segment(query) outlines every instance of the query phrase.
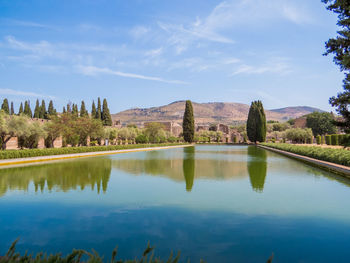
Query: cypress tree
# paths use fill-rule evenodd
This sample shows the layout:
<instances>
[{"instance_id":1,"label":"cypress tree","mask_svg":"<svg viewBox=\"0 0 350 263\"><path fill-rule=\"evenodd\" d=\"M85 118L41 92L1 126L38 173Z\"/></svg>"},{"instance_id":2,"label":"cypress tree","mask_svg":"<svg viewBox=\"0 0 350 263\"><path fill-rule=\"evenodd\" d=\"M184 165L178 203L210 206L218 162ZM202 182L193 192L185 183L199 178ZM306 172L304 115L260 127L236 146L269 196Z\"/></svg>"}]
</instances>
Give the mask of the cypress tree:
<instances>
[{"instance_id":1,"label":"cypress tree","mask_svg":"<svg viewBox=\"0 0 350 263\"><path fill-rule=\"evenodd\" d=\"M67 105L67 109L66 107L68 113L71 113L72 112L71 103L68 103Z\"/></svg>"},{"instance_id":2,"label":"cypress tree","mask_svg":"<svg viewBox=\"0 0 350 263\"><path fill-rule=\"evenodd\" d=\"M183 132L184 140L187 142L192 143L194 138L195 128L193 111L193 107L191 101L187 99L186 103L184 115L183 120Z\"/></svg>"},{"instance_id":3,"label":"cypress tree","mask_svg":"<svg viewBox=\"0 0 350 263\"><path fill-rule=\"evenodd\" d=\"M88 117L88 111L86 110L85 103L84 101L81 102L80 113L80 117Z\"/></svg>"},{"instance_id":4,"label":"cypress tree","mask_svg":"<svg viewBox=\"0 0 350 263\"><path fill-rule=\"evenodd\" d=\"M250 141L256 143L257 141L262 142L264 142L266 138L266 118L263 106L261 102L262 101L253 101L250 108L247 121L247 135Z\"/></svg>"},{"instance_id":5,"label":"cypress tree","mask_svg":"<svg viewBox=\"0 0 350 263\"><path fill-rule=\"evenodd\" d=\"M96 119L101 119L102 115L101 117L101 101L99 96L98 98L98 102L96 112Z\"/></svg>"},{"instance_id":6,"label":"cypress tree","mask_svg":"<svg viewBox=\"0 0 350 263\"><path fill-rule=\"evenodd\" d=\"M94 100L92 104L91 116L92 118L96 118L96 108Z\"/></svg>"},{"instance_id":7,"label":"cypress tree","mask_svg":"<svg viewBox=\"0 0 350 263\"><path fill-rule=\"evenodd\" d=\"M10 113L12 115L14 115L14 106L13 102L11 102L11 106Z\"/></svg>"},{"instance_id":8,"label":"cypress tree","mask_svg":"<svg viewBox=\"0 0 350 263\"><path fill-rule=\"evenodd\" d=\"M72 115L76 117L79 117L78 106L75 104L73 104L72 107Z\"/></svg>"},{"instance_id":9,"label":"cypress tree","mask_svg":"<svg viewBox=\"0 0 350 263\"><path fill-rule=\"evenodd\" d=\"M34 118L42 118L40 117L41 109L41 108L39 104L39 100L37 98L36 103L36 105L34 111Z\"/></svg>"},{"instance_id":10,"label":"cypress tree","mask_svg":"<svg viewBox=\"0 0 350 263\"><path fill-rule=\"evenodd\" d=\"M56 115L56 110L54 109L53 102L54 101L50 100L48 110L48 115Z\"/></svg>"},{"instance_id":11,"label":"cypress tree","mask_svg":"<svg viewBox=\"0 0 350 263\"><path fill-rule=\"evenodd\" d=\"M108 106L107 101L105 98L103 101L103 106L102 117L103 125L106 126L112 126L112 120Z\"/></svg>"},{"instance_id":12,"label":"cypress tree","mask_svg":"<svg viewBox=\"0 0 350 263\"><path fill-rule=\"evenodd\" d=\"M19 109L18 115L21 115L22 114L24 110L23 109L23 103L21 102Z\"/></svg>"},{"instance_id":13,"label":"cypress tree","mask_svg":"<svg viewBox=\"0 0 350 263\"><path fill-rule=\"evenodd\" d=\"M47 119L48 116L47 115L46 107L45 102L43 99L41 104L40 111L40 118L45 119Z\"/></svg>"},{"instance_id":14,"label":"cypress tree","mask_svg":"<svg viewBox=\"0 0 350 263\"><path fill-rule=\"evenodd\" d=\"M5 113L10 114L9 106L7 98L6 97L3 101L1 109L5 112Z\"/></svg>"},{"instance_id":15,"label":"cypress tree","mask_svg":"<svg viewBox=\"0 0 350 263\"><path fill-rule=\"evenodd\" d=\"M29 101L25 101L24 110L24 114L31 118L32 118L32 111L30 107L30 103Z\"/></svg>"},{"instance_id":16,"label":"cypress tree","mask_svg":"<svg viewBox=\"0 0 350 263\"><path fill-rule=\"evenodd\" d=\"M66 113L66 109L67 108L63 107L63 113Z\"/></svg>"}]
</instances>

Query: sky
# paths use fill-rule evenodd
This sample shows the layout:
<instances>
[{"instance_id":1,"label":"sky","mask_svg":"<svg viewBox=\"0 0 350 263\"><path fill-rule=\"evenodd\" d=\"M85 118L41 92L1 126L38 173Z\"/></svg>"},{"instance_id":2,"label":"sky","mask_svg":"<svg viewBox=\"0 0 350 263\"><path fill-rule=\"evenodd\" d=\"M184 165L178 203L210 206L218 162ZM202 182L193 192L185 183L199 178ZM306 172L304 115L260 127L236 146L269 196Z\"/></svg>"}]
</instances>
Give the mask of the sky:
<instances>
[{"instance_id":1,"label":"sky","mask_svg":"<svg viewBox=\"0 0 350 263\"><path fill-rule=\"evenodd\" d=\"M236 102L249 104L254 100L262 100L265 108L270 109L292 106L312 106L328 111L333 110L327 100L342 90L343 75L332 61L332 56L323 56L326 40L337 35L337 16L326 9L321 0L229 0L225 1L207 0L130 0L126 1L118 0L0 0L0 99L7 98L14 102L16 110L21 101L29 99L33 108L36 99L52 100L59 111L67 102L80 103L83 99L90 109L92 100L99 97L108 99L110 111L114 113L131 108L159 106L179 100L189 99L195 102Z\"/></svg>"}]
</instances>

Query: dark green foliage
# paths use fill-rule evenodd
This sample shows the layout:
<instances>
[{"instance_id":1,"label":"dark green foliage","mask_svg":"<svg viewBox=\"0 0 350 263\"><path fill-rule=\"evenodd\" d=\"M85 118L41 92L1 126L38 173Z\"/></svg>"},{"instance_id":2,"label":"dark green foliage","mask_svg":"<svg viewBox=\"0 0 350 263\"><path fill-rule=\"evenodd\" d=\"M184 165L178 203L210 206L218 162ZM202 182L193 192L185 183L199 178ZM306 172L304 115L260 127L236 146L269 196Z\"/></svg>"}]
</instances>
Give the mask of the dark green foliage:
<instances>
[{"instance_id":1,"label":"dark green foliage","mask_svg":"<svg viewBox=\"0 0 350 263\"><path fill-rule=\"evenodd\" d=\"M96 112L96 117L94 118L98 119L101 119L101 101L99 97L98 96L98 100Z\"/></svg>"},{"instance_id":2,"label":"dark green foliage","mask_svg":"<svg viewBox=\"0 0 350 263\"><path fill-rule=\"evenodd\" d=\"M319 135L316 137L316 141L319 146L322 142L322 138L321 135Z\"/></svg>"},{"instance_id":3,"label":"dark green foliage","mask_svg":"<svg viewBox=\"0 0 350 263\"><path fill-rule=\"evenodd\" d=\"M281 143L279 144L267 143L262 144L266 146L301 155L306 156L320 160L326 161L347 166L350 166L350 151L345 149L323 148L316 146L302 146L289 144L285 144Z\"/></svg>"},{"instance_id":4,"label":"dark green foliage","mask_svg":"<svg viewBox=\"0 0 350 263\"><path fill-rule=\"evenodd\" d=\"M45 102L46 101L42 100L40 110L40 114L39 118L44 119L48 119L46 108Z\"/></svg>"},{"instance_id":5,"label":"dark green foliage","mask_svg":"<svg viewBox=\"0 0 350 263\"><path fill-rule=\"evenodd\" d=\"M250 141L255 143L258 142L264 142L266 139L266 118L263 106L261 101L253 101L250 107L250 108L247 121L247 134Z\"/></svg>"},{"instance_id":6,"label":"dark green foliage","mask_svg":"<svg viewBox=\"0 0 350 263\"><path fill-rule=\"evenodd\" d=\"M183 143L177 143L175 144L140 144L118 145L100 146L78 147L57 148L37 149L11 150L0 151L0 159L12 159L17 158L34 157L41 156L60 155L65 154L84 153L89 152L110 151L140 148L156 147L165 146L170 146L183 145Z\"/></svg>"},{"instance_id":7,"label":"dark green foliage","mask_svg":"<svg viewBox=\"0 0 350 263\"><path fill-rule=\"evenodd\" d=\"M107 101L105 98L103 101L103 108L101 118L104 126L112 126L112 120L108 106Z\"/></svg>"},{"instance_id":8,"label":"dark green foliage","mask_svg":"<svg viewBox=\"0 0 350 263\"><path fill-rule=\"evenodd\" d=\"M184 115L183 120L183 132L184 140L187 142L192 143L194 139L195 128L194 119L193 107L191 101L187 99L186 103Z\"/></svg>"},{"instance_id":9,"label":"dark green foliage","mask_svg":"<svg viewBox=\"0 0 350 263\"><path fill-rule=\"evenodd\" d=\"M36 105L34 111L34 116L32 117L36 118L40 118L40 116L41 108L39 104L39 100L37 98L36 103Z\"/></svg>"},{"instance_id":10,"label":"dark green foliage","mask_svg":"<svg viewBox=\"0 0 350 263\"><path fill-rule=\"evenodd\" d=\"M84 101L81 102L80 113L80 117L88 117L89 115L88 116L88 111L86 110L85 103Z\"/></svg>"},{"instance_id":11,"label":"dark green foliage","mask_svg":"<svg viewBox=\"0 0 350 263\"><path fill-rule=\"evenodd\" d=\"M190 193L193 187L195 172L195 148L193 147L185 147L184 150L183 168L183 172L186 184L186 191Z\"/></svg>"},{"instance_id":12,"label":"dark green foliage","mask_svg":"<svg viewBox=\"0 0 350 263\"><path fill-rule=\"evenodd\" d=\"M343 82L343 87L344 91L329 99L331 106L336 107L337 112L343 117L342 120L338 120L336 124L341 127L347 132L350 131L350 113L349 109L350 103L350 35L350 15L349 8L350 4L349 0L322 0L327 6L328 10L332 11L338 15L338 20L337 25L342 29L337 32L338 36L334 38L329 39L326 43L326 50L325 55L333 54L334 56L333 61L334 59L335 64L339 66L341 71L345 72L345 78Z\"/></svg>"},{"instance_id":13,"label":"dark green foliage","mask_svg":"<svg viewBox=\"0 0 350 263\"><path fill-rule=\"evenodd\" d=\"M14 106L13 102L11 102L10 115L14 115Z\"/></svg>"},{"instance_id":14,"label":"dark green foliage","mask_svg":"<svg viewBox=\"0 0 350 263\"><path fill-rule=\"evenodd\" d=\"M62 113L66 113L67 112L65 107L63 107L63 109Z\"/></svg>"},{"instance_id":15,"label":"dark green foliage","mask_svg":"<svg viewBox=\"0 0 350 263\"><path fill-rule=\"evenodd\" d=\"M251 157L247 164L250 182L253 189L255 191L259 193L263 193L264 187L267 171L267 156L266 151L260 148L253 146L248 146L248 156Z\"/></svg>"},{"instance_id":16,"label":"dark green foliage","mask_svg":"<svg viewBox=\"0 0 350 263\"><path fill-rule=\"evenodd\" d=\"M5 113L10 114L9 104L7 99L6 97L3 101L1 108Z\"/></svg>"},{"instance_id":17,"label":"dark green foliage","mask_svg":"<svg viewBox=\"0 0 350 263\"><path fill-rule=\"evenodd\" d=\"M332 145L339 145L339 138L337 134L333 134L332 136L331 134L331 139Z\"/></svg>"},{"instance_id":18,"label":"dark green foliage","mask_svg":"<svg viewBox=\"0 0 350 263\"><path fill-rule=\"evenodd\" d=\"M53 102L54 101L50 100L48 110L48 115L51 116L56 115L57 112L56 111L54 107Z\"/></svg>"},{"instance_id":19,"label":"dark green foliage","mask_svg":"<svg viewBox=\"0 0 350 263\"><path fill-rule=\"evenodd\" d=\"M95 102L93 101L92 105L91 116L92 118L96 118L97 111L96 110Z\"/></svg>"},{"instance_id":20,"label":"dark green foliage","mask_svg":"<svg viewBox=\"0 0 350 263\"><path fill-rule=\"evenodd\" d=\"M326 134L325 139L327 145L332 145L332 140L331 135L327 135Z\"/></svg>"},{"instance_id":21,"label":"dark green foliage","mask_svg":"<svg viewBox=\"0 0 350 263\"><path fill-rule=\"evenodd\" d=\"M78 249L73 249L72 253L65 257L60 254L53 254L47 255L47 253L40 252L35 256L26 253L23 257L15 251L15 247L18 240L16 240L11 246L5 256L0 257L0 263L13 263L17 262L26 263L78 263L82 262L91 263L103 263L108 261L103 258L93 249L91 253L84 250ZM140 260L136 258L132 260L117 260L117 246L112 252L111 263L172 263L178 263L180 258L180 251L174 258L172 251L167 261L164 261L159 258L155 258L154 253L154 248L148 244L142 255Z\"/></svg>"},{"instance_id":22,"label":"dark green foliage","mask_svg":"<svg viewBox=\"0 0 350 263\"><path fill-rule=\"evenodd\" d=\"M66 108L67 112L67 113L71 113L72 111L72 107L71 103L68 103Z\"/></svg>"},{"instance_id":23,"label":"dark green foliage","mask_svg":"<svg viewBox=\"0 0 350 263\"><path fill-rule=\"evenodd\" d=\"M72 104L72 112L71 112L73 116L77 118L79 115L78 106L76 104Z\"/></svg>"},{"instance_id":24,"label":"dark green foliage","mask_svg":"<svg viewBox=\"0 0 350 263\"><path fill-rule=\"evenodd\" d=\"M32 111L30 107L30 103L29 101L25 101L24 109L23 113L27 116L31 118L32 118Z\"/></svg>"},{"instance_id":25,"label":"dark green foliage","mask_svg":"<svg viewBox=\"0 0 350 263\"><path fill-rule=\"evenodd\" d=\"M19 109L18 115L22 114L24 111L23 107L23 103L21 102Z\"/></svg>"},{"instance_id":26,"label":"dark green foliage","mask_svg":"<svg viewBox=\"0 0 350 263\"><path fill-rule=\"evenodd\" d=\"M325 137L326 136L322 136L321 144L323 145L326 144Z\"/></svg>"},{"instance_id":27,"label":"dark green foliage","mask_svg":"<svg viewBox=\"0 0 350 263\"><path fill-rule=\"evenodd\" d=\"M149 142L149 138L144 134L142 134L138 135L135 139L136 143L139 144L144 144Z\"/></svg>"},{"instance_id":28,"label":"dark green foliage","mask_svg":"<svg viewBox=\"0 0 350 263\"><path fill-rule=\"evenodd\" d=\"M336 133L336 127L334 124L334 116L330 113L324 112L322 113L318 112L314 112L312 113L307 115L306 122L307 127L312 129L314 136L328 134L332 134Z\"/></svg>"}]
</instances>

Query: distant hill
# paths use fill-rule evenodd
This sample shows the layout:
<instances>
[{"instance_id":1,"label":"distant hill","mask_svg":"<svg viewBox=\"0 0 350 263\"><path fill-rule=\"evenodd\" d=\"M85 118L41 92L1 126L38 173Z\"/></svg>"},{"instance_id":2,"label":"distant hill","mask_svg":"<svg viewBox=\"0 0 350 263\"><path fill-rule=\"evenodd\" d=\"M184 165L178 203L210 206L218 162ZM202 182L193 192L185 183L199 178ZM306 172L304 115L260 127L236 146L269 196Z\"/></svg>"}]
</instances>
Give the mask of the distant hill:
<instances>
[{"instance_id":1,"label":"distant hill","mask_svg":"<svg viewBox=\"0 0 350 263\"><path fill-rule=\"evenodd\" d=\"M225 103L221 102L199 103L193 103L195 119L196 123L201 124L217 123L232 124L239 122L245 122L247 118L249 109L249 105L240 103ZM113 120L119 120L123 123L129 123L142 124L143 122L158 121L173 121L181 123L185 107L185 101L177 101L167 105L158 107L129 109L112 115ZM288 107L280 109L266 110L267 119L270 120L285 121L291 118L296 118L315 111L322 111L322 110L310 107L302 106L300 107Z\"/></svg>"}]
</instances>

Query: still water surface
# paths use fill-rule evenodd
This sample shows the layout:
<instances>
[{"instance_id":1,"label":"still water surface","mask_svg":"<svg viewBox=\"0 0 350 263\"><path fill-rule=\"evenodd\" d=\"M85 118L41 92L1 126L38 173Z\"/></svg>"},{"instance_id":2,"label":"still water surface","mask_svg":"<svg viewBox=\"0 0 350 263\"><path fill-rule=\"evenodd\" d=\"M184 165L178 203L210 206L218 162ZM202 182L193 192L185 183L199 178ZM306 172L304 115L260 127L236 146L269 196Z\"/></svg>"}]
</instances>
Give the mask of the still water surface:
<instances>
[{"instance_id":1,"label":"still water surface","mask_svg":"<svg viewBox=\"0 0 350 263\"><path fill-rule=\"evenodd\" d=\"M88 158L22 167L0 169L0 254L4 253L12 241L19 237L18 250L35 252L42 251L70 253L72 248L95 249L108 260L114 247L118 245L119 257L132 258L141 254L148 241L156 248L157 256L168 257L170 250L181 251L182 259L197 263L201 257L207 262L264 262L274 252L276 262L350 262L350 181L319 169L268 151L251 146L197 146L193 147L144 152L139 152Z\"/></svg>"}]
</instances>

